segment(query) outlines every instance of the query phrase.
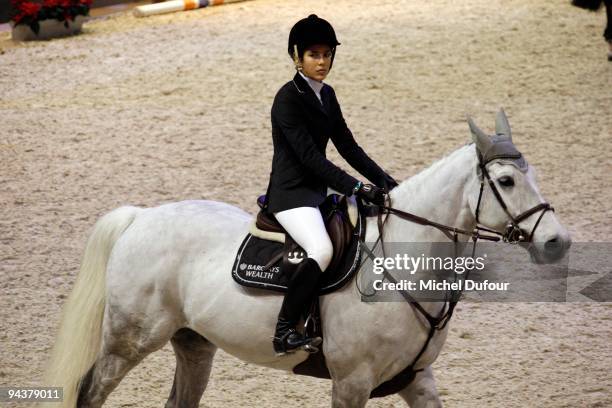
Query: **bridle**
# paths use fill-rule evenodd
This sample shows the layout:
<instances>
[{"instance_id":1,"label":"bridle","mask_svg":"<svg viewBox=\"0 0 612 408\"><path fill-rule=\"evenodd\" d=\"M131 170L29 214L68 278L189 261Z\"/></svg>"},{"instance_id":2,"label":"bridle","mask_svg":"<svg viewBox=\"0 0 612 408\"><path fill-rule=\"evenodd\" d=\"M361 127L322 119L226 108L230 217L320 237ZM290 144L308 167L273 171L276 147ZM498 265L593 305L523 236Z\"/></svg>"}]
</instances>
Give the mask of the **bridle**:
<instances>
[{"instance_id":1,"label":"bridle","mask_svg":"<svg viewBox=\"0 0 612 408\"><path fill-rule=\"evenodd\" d=\"M547 211L554 211L554 208L547 202L543 202L523 212L517 216L513 216L510 212L497 187L493 181L486 167L492 160L499 159L515 159L517 156L497 156L485 162L479 152L478 155L479 161L478 166L481 172L480 183L480 189L475 214L476 224L475 228L471 231L449 226L435 222L419 216L397 209L390 206L390 200L387 195L388 205L380 206L378 211L379 219L379 232L382 237L382 231L387 219L381 220L382 211L397 216L402 219L426 226L431 226L441 231L450 239L456 242L458 234L469 236L474 242L479 239L497 242L501 240L504 242L513 244L520 243L531 243L535 232L542 218ZM493 193L497 201L509 218L507 225L503 232L498 231L484 226L479 222L480 208L484 190L485 182L487 182ZM540 214L529 235L521 228L519 224L526 219L540 211ZM484 231L491 234L495 234L496 236L481 234L480 231Z\"/></svg>"},{"instance_id":2,"label":"bridle","mask_svg":"<svg viewBox=\"0 0 612 408\"><path fill-rule=\"evenodd\" d=\"M523 212L517 216L513 216L487 170L486 165L496 159L506 159L513 160L522 159L522 155L518 151L499 154L485 160L477 148L478 166L481 172L479 195L475 212L476 227L470 231L438 223L416 215L392 207L390 197L386 194L385 205L375 206L379 236L370 250L365 243L360 241L360 246L371 259L376 258L373 252L380 242L383 256L385 258L384 241L384 227L390 215L396 216L404 220L416 223L421 225L434 227L442 232L457 245L459 235L465 235L470 237L473 243L472 252L473 259L476 249L476 244L479 239L496 242L501 241L512 244L523 243L531 243L535 232L545 213L554 209L549 203L543 202ZM399 292L406 301L426 319L429 325L429 331L427 340L411 364L397 375L407 378L413 378L419 370L413 369L420 358L425 352L436 331L443 330L452 316L454 310L462 295L462 290L446 292L443 307L438 316L434 316L427 312L407 291L403 290ZM480 209L486 180L497 200L509 219L507 225L503 232L483 226L479 221ZM521 222L539 212L540 214L529 235L519 226ZM383 277L393 283L398 284L396 279L384 268ZM361 296L368 296L358 287ZM464 276L467 280L469 269ZM483 230L488 234L481 234Z\"/></svg>"},{"instance_id":3,"label":"bridle","mask_svg":"<svg viewBox=\"0 0 612 408\"><path fill-rule=\"evenodd\" d=\"M479 163L479 168L481 172L480 189L479 196L475 212L476 225L476 229L482 230L499 235L504 242L513 244L526 242L531 244L535 232L542 218L547 211L554 211L554 208L547 202L543 202L523 212L516 217L511 214L508 208L491 177L486 167L488 163L495 159L502 158L516 158L514 157L495 157L485 162L480 153L478 153ZM488 228L481 225L479 220L480 206L484 190L485 178L497 201L509 218L506 228L502 233ZM529 235L518 224L538 212L541 212Z\"/></svg>"}]
</instances>

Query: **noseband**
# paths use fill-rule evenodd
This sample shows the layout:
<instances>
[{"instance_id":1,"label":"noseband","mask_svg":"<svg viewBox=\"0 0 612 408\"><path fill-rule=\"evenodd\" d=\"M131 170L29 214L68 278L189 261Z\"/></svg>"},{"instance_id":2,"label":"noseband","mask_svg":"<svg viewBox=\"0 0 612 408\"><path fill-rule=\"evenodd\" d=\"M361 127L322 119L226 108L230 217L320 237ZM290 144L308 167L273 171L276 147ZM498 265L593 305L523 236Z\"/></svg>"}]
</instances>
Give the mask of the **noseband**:
<instances>
[{"instance_id":1,"label":"noseband","mask_svg":"<svg viewBox=\"0 0 612 408\"><path fill-rule=\"evenodd\" d=\"M475 213L476 225L476 230L482 230L499 235L504 242L514 244L524 242L531 243L535 232L542 218L547 211L554 211L554 209L549 203L545 202L539 204L527 210L515 217L509 212L508 208L495 184L486 168L488 162L484 162L482 156L478 153L479 163L479 167L482 174L481 179L479 196ZM509 218L507 225L503 233L487 228L481 225L479 219L480 206L484 190L485 180L486 179L498 202ZM541 212L529 235L518 224L537 212ZM495 159L502 158L514 159L514 157L505 157L495 157Z\"/></svg>"}]
</instances>

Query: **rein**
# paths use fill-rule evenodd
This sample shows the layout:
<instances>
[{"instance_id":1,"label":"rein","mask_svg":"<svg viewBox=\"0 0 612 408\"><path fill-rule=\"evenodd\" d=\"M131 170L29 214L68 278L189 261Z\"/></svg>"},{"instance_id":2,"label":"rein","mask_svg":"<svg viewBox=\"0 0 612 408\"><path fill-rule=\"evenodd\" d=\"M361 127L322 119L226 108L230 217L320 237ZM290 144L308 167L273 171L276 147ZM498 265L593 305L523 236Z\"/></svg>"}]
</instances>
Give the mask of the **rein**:
<instances>
[{"instance_id":1,"label":"rein","mask_svg":"<svg viewBox=\"0 0 612 408\"><path fill-rule=\"evenodd\" d=\"M390 215L396 216L401 219L421 225L434 227L446 235L449 239L455 243L455 252L457 251L458 235L465 235L471 238L473 243L472 252L473 259L476 249L476 244L479 239L494 242L502 241L507 243L532 242L534 234L545 212L555 210L549 203L543 202L527 210L515 217L510 214L508 208L486 168L488 162L484 162L482 157L478 152L479 166L482 173L480 188L475 214L476 224L475 228L471 231L445 225L430 220L392 207L388 194L384 205L371 206L377 208L377 223L379 235L371 250L360 240L360 246L369 257L374 260L375 256L373 252L380 242L382 253L385 258L384 239L384 227ZM438 316L433 316L422 307L420 303L405 290L401 290L400 293L404 299L426 319L429 325L428 337L423 346L411 364L402 371L399 375L413 376L424 369L415 370L414 368L420 358L424 354L436 331L444 329L451 318L455 308L461 297L463 290L452 290L445 293L444 305ZM496 199L510 220L503 233L480 225L479 218L480 208L486 179ZM526 234L518 224L538 212L540 214L530 233ZM383 277L392 283L397 284L397 280L383 267ZM496 235L481 234L481 230ZM363 296L369 296L361 291L358 286L359 293ZM469 275L469 268L465 274L466 280ZM504 158L499 156L494 159ZM386 213L384 219L382 213Z\"/></svg>"},{"instance_id":2,"label":"rein","mask_svg":"<svg viewBox=\"0 0 612 408\"><path fill-rule=\"evenodd\" d=\"M381 206L380 209L385 211L389 214L393 214L402 219L425 226L431 226L441 231L452 241L457 241L456 236L459 234L470 236L472 239L476 238L495 242L500 241L501 238L497 236L485 235L480 234L478 230L483 230L501 235L500 233L483 227L478 227L471 231L466 230L454 227L450 227L404 211L391 207L385 206ZM383 226L380 222L378 226Z\"/></svg>"}]
</instances>

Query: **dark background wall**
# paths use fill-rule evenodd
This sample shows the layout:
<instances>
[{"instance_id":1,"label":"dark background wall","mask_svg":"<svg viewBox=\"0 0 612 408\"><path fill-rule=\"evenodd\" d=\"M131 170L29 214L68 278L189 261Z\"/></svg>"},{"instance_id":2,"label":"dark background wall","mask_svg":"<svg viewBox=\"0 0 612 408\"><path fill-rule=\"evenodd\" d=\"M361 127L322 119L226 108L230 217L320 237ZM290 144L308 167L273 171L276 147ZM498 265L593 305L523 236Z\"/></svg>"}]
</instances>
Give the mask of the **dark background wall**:
<instances>
[{"instance_id":1,"label":"dark background wall","mask_svg":"<svg viewBox=\"0 0 612 408\"><path fill-rule=\"evenodd\" d=\"M12 12L11 0L0 0L0 24L8 22L10 16ZM133 1L129 0L94 0L91 7L103 7L123 3L129 3Z\"/></svg>"}]
</instances>

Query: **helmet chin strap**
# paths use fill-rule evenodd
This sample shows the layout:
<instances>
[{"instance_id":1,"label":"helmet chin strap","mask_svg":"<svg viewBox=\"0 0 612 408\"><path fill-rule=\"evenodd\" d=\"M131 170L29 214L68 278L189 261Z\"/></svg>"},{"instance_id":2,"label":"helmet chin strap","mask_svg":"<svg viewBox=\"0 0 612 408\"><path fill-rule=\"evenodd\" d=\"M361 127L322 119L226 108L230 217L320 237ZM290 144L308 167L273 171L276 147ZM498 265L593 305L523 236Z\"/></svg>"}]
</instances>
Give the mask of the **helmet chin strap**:
<instances>
[{"instance_id":1,"label":"helmet chin strap","mask_svg":"<svg viewBox=\"0 0 612 408\"><path fill-rule=\"evenodd\" d=\"M303 68L300 61L298 49L297 44L294 44L293 47L293 58L296 70L298 71L302 71L302 67Z\"/></svg>"}]
</instances>

